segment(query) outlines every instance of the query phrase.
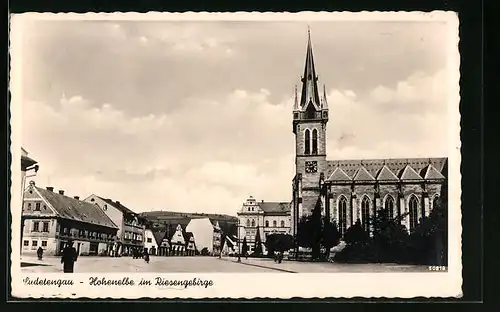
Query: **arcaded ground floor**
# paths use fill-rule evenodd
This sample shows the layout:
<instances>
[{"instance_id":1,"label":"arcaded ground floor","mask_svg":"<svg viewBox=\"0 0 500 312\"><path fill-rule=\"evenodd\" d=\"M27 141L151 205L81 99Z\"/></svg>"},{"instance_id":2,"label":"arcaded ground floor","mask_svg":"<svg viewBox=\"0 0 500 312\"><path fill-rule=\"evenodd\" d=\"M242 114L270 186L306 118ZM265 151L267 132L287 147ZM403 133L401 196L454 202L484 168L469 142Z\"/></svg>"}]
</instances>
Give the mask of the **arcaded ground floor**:
<instances>
[{"instance_id":1,"label":"arcaded ground floor","mask_svg":"<svg viewBox=\"0 0 500 312\"><path fill-rule=\"evenodd\" d=\"M427 266L400 265L394 264L350 264L328 263L315 263L291 261L286 260L279 264L270 259L248 259L242 258L240 263L233 257L222 257L222 258L206 256L182 257L164 257L150 256L150 262L146 263L143 259L134 259L130 257L113 258L109 257L79 257L75 265L75 273L100 273L137 272L193 273L197 272L214 273L218 272L223 273L316 273L346 273L350 272L363 273L386 272L427 272ZM63 272L59 257L44 257L41 261L33 256L22 256L21 261L22 271L28 273L51 273Z\"/></svg>"}]
</instances>

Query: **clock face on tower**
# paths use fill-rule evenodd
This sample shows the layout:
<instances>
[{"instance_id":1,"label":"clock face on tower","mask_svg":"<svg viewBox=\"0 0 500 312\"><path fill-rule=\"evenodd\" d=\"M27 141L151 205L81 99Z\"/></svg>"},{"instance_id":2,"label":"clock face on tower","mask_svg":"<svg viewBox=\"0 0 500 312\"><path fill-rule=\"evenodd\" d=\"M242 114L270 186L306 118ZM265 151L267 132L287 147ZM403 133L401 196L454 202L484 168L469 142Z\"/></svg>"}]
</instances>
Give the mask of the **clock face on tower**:
<instances>
[{"instance_id":1,"label":"clock face on tower","mask_svg":"<svg viewBox=\"0 0 500 312\"><path fill-rule=\"evenodd\" d=\"M308 173L316 173L317 171L317 162L315 161L306 161L305 164L305 172Z\"/></svg>"}]
</instances>

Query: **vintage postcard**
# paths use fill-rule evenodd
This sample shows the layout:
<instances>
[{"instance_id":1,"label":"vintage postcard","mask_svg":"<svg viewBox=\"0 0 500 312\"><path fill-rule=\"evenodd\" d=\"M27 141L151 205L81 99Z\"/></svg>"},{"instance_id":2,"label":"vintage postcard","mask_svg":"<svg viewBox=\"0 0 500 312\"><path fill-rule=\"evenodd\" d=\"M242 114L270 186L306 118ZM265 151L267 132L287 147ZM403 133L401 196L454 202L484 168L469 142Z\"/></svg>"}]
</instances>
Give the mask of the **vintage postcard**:
<instances>
[{"instance_id":1,"label":"vintage postcard","mask_svg":"<svg viewBox=\"0 0 500 312\"><path fill-rule=\"evenodd\" d=\"M12 190L11 258L12 295L17 298L247 298L458 297L462 296L461 207L458 18L454 12L349 12L239 13L209 13L23 14L11 16L10 51L11 61Z\"/></svg>"}]
</instances>

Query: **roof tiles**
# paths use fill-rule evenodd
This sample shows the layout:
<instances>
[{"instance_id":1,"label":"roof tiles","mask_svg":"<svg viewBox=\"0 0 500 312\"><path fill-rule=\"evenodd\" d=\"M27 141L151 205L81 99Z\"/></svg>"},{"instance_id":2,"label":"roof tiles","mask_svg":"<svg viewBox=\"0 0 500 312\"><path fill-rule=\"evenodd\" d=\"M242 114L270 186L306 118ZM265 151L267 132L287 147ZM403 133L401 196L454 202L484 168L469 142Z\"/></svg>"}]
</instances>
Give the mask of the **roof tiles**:
<instances>
[{"instance_id":1,"label":"roof tiles","mask_svg":"<svg viewBox=\"0 0 500 312\"><path fill-rule=\"evenodd\" d=\"M93 204L75 199L67 196L37 187L35 187L37 191L55 210L59 217L72 220L98 225L105 227L116 229L118 228L117 226L100 208Z\"/></svg>"}]
</instances>

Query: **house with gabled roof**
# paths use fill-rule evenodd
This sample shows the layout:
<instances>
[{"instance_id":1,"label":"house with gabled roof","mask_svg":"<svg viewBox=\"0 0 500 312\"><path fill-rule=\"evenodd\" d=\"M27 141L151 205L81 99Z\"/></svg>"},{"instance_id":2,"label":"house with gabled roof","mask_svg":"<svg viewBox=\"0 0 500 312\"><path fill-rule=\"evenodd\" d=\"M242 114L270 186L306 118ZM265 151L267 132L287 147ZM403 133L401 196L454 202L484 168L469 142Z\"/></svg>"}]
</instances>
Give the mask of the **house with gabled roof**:
<instances>
[{"instance_id":1,"label":"house with gabled roof","mask_svg":"<svg viewBox=\"0 0 500 312\"><path fill-rule=\"evenodd\" d=\"M144 251L151 255L157 255L160 246L163 238L159 239L158 240L156 236L155 238L155 233L152 229L148 228L147 227L144 231Z\"/></svg>"},{"instance_id":2,"label":"house with gabled roof","mask_svg":"<svg viewBox=\"0 0 500 312\"><path fill-rule=\"evenodd\" d=\"M137 213L127 207L119 201L115 201L111 199L92 194L83 200L94 205L100 209L108 216L112 219L114 223L118 225L117 241L113 247L112 256L131 255L133 250L142 251L144 247L144 233L146 220Z\"/></svg>"},{"instance_id":3,"label":"house with gabled roof","mask_svg":"<svg viewBox=\"0 0 500 312\"><path fill-rule=\"evenodd\" d=\"M42 247L47 255L59 255L69 241L73 241L79 255L100 255L109 253L116 239L118 227L103 211L94 205L80 200L78 196L70 197L65 195L64 190L54 191L54 187L40 188L32 181L25 191L23 196L22 219L23 228L22 233L22 253L35 253L38 248Z\"/></svg>"}]
</instances>

